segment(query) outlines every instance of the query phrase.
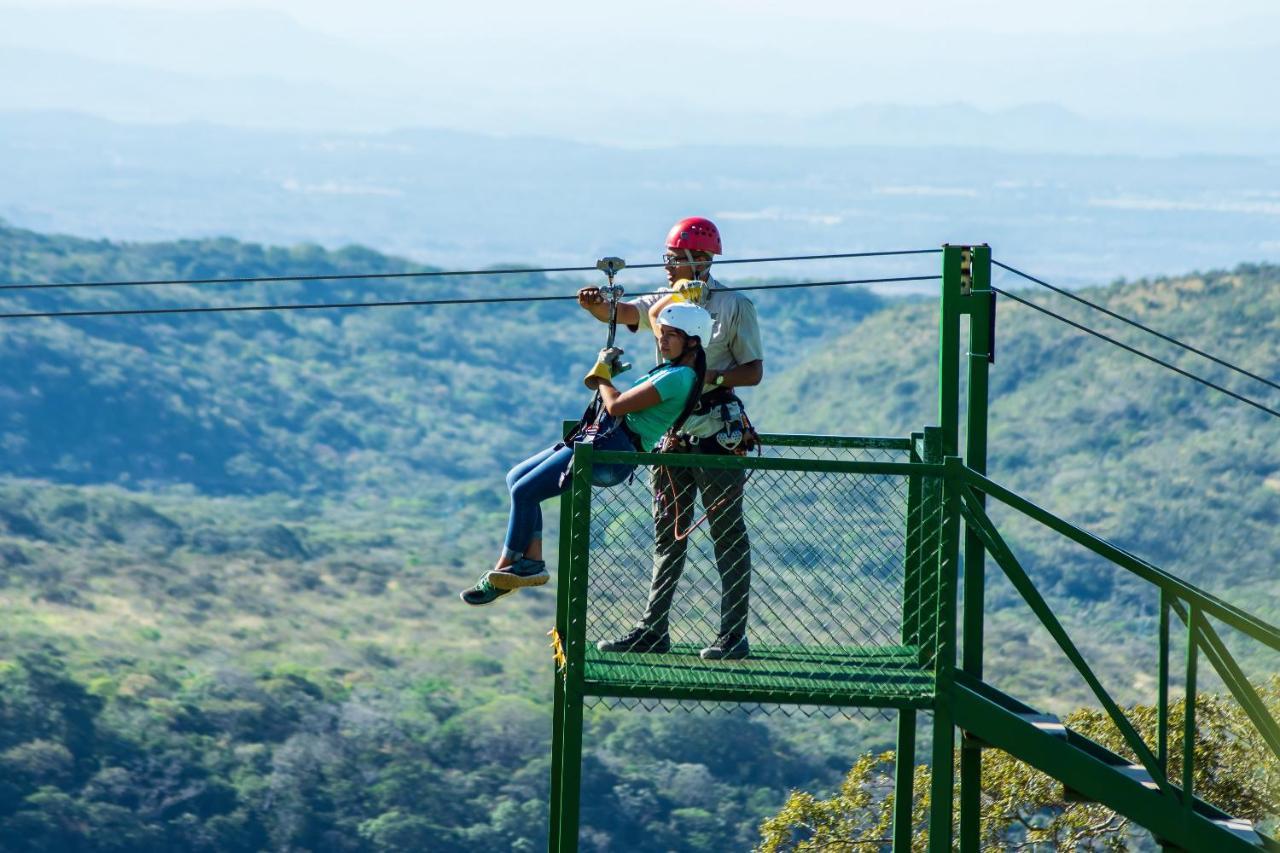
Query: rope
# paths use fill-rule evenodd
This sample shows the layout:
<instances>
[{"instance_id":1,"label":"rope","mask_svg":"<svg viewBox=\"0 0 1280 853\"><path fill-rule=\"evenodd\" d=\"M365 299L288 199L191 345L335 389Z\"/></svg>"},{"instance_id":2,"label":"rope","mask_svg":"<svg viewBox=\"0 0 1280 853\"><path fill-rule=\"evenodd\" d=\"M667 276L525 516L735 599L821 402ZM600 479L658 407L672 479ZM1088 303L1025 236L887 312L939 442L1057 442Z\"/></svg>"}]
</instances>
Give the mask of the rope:
<instances>
[{"instance_id":1,"label":"rope","mask_svg":"<svg viewBox=\"0 0 1280 853\"><path fill-rule=\"evenodd\" d=\"M362 279L379 280L419 278L486 276L575 272L596 272L596 266L528 268L507 268L476 270L371 273L262 276L254 277L91 281L51 283L12 283L0 285L0 291L79 288L130 287L143 287L177 285L205 285L358 280ZM940 253L942 249L920 249L849 253L765 257L714 261L719 265L761 263L823 259L839 259ZM662 263L629 265L628 269L650 269L665 267Z\"/></svg>"},{"instance_id":2,"label":"rope","mask_svg":"<svg viewBox=\"0 0 1280 853\"><path fill-rule=\"evenodd\" d=\"M994 259L991 263L1005 270L1071 299L1165 341L1279 391L1280 384L1231 363L1136 321L1112 311L1103 306L1090 301L1076 294L1037 278Z\"/></svg>"},{"instance_id":3,"label":"rope","mask_svg":"<svg viewBox=\"0 0 1280 853\"><path fill-rule=\"evenodd\" d=\"M0 320L47 318L96 317L279 311L370 308L447 305L464 305L562 301L577 300L576 295L536 295L524 296L364 302L339 302L274 305L248 305L136 309L116 309L5 313L0 313ZM939 275L858 279L748 286L723 289L728 290L757 290L828 287L833 286L937 280ZM657 295L666 291L655 291L633 295L638 296Z\"/></svg>"},{"instance_id":4,"label":"rope","mask_svg":"<svg viewBox=\"0 0 1280 853\"><path fill-rule=\"evenodd\" d=\"M993 286L991 290L1086 333L1112 344L1130 353L1145 359L1262 411L1274 417L1280 418L1280 412L1178 367L1170 363L1135 348L1084 325L1076 322L1014 294Z\"/></svg>"}]
</instances>

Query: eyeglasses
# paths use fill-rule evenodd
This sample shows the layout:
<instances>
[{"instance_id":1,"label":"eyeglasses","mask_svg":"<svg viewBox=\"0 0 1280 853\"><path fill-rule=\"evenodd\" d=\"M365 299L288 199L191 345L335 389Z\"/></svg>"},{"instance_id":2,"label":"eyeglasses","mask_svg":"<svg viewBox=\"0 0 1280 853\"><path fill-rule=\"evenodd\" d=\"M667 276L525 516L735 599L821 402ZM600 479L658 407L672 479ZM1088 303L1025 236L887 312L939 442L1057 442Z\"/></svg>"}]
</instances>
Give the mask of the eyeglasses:
<instances>
[{"instance_id":1,"label":"eyeglasses","mask_svg":"<svg viewBox=\"0 0 1280 853\"><path fill-rule=\"evenodd\" d=\"M685 265L692 266L696 268L709 266L711 262L710 259L702 260L695 258L691 261L684 256L671 254L663 254L662 259L663 265L667 267L677 267Z\"/></svg>"}]
</instances>

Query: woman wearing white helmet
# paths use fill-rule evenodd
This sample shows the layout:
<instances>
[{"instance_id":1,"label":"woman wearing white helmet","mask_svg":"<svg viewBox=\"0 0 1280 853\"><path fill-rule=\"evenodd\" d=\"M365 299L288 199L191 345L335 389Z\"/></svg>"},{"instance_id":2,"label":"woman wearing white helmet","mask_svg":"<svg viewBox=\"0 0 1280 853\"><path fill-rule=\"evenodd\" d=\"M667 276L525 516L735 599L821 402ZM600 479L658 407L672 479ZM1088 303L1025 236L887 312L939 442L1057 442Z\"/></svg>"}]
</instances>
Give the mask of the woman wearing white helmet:
<instances>
[{"instance_id":1,"label":"woman wearing white helmet","mask_svg":"<svg viewBox=\"0 0 1280 853\"><path fill-rule=\"evenodd\" d=\"M612 384L621 350L613 348L602 349L596 363L583 382L600 394L601 418L584 429L584 438L601 450L653 451L668 432L678 429L696 405L706 374L705 342L711 339L713 320L706 310L690 303L674 303L663 308L658 317L658 345L663 361L639 382L622 393ZM543 585L550 579L542 555L540 502L562 493L567 487L567 476L572 460L573 447L562 442L521 462L509 471L506 479L511 498L509 522L502 554L494 568L459 596L470 605L486 605L518 587ZM633 466L597 466L595 485L614 486L629 475Z\"/></svg>"}]
</instances>

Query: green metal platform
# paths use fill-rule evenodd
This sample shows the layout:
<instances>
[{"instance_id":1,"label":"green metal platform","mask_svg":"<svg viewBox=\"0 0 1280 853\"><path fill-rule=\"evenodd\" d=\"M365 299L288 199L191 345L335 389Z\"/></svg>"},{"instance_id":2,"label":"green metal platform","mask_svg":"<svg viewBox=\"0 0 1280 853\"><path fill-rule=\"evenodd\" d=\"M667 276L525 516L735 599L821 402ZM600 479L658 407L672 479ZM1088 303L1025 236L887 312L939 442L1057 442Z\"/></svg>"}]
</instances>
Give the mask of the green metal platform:
<instances>
[{"instance_id":1,"label":"green metal platform","mask_svg":"<svg viewBox=\"0 0 1280 853\"><path fill-rule=\"evenodd\" d=\"M584 689L589 695L640 698L654 698L710 701L773 702L789 704L877 707L928 707L934 691L934 672L920 663L920 649L914 645L861 648L823 648L754 646L748 660L702 662L697 644L677 644L666 654L617 654L587 648L584 666Z\"/></svg>"}]
</instances>

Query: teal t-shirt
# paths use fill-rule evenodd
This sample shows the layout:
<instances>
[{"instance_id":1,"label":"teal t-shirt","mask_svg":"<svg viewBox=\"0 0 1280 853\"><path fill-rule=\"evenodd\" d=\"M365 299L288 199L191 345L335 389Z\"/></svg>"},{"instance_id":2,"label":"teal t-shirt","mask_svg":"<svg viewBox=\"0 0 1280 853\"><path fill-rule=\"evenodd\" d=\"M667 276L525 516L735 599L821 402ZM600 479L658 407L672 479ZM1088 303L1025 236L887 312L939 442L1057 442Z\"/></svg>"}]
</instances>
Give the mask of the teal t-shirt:
<instances>
[{"instance_id":1,"label":"teal t-shirt","mask_svg":"<svg viewBox=\"0 0 1280 853\"><path fill-rule=\"evenodd\" d=\"M686 366L678 366L667 363L646 378L658 391L662 402L646 409L630 413L625 416L626 425L640 436L644 450L653 450L667 430L675 423L683 409L696 378L695 370Z\"/></svg>"}]
</instances>

